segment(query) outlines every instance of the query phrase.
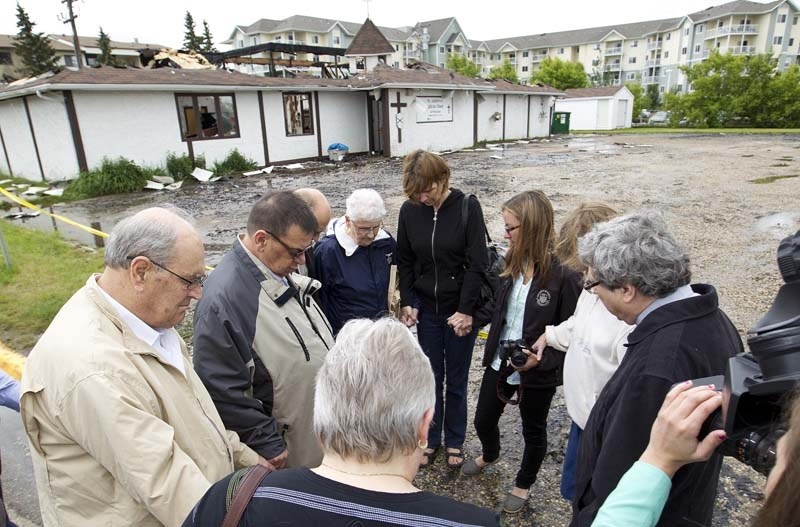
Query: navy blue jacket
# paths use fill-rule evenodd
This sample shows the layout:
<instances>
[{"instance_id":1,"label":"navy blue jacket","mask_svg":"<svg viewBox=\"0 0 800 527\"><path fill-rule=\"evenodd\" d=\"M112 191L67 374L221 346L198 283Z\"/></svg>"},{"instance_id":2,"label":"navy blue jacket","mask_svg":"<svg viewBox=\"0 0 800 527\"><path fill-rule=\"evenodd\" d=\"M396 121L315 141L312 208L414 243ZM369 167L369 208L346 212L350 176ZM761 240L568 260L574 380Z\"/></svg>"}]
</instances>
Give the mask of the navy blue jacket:
<instances>
[{"instance_id":1,"label":"navy blue jacket","mask_svg":"<svg viewBox=\"0 0 800 527\"><path fill-rule=\"evenodd\" d=\"M322 285L318 298L335 335L346 322L355 318L372 318L388 312L388 290L391 265L396 263L396 240L389 234L387 238L378 239L366 247L359 246L351 256L347 256L344 249L339 243L334 234L330 234L321 240L314 248L314 263L316 278Z\"/></svg>"}]
</instances>

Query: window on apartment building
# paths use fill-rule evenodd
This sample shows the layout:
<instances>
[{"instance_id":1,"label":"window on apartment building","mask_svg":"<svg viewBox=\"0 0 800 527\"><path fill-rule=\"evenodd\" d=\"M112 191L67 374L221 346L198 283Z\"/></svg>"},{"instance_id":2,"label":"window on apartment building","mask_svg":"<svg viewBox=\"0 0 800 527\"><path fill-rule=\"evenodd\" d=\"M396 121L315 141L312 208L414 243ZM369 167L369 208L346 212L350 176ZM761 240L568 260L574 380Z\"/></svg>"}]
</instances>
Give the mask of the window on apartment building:
<instances>
[{"instance_id":1,"label":"window on apartment building","mask_svg":"<svg viewBox=\"0 0 800 527\"><path fill-rule=\"evenodd\" d=\"M683 91L683 87L682 84L677 84L675 89L677 90L675 91L679 93Z\"/></svg>"},{"instance_id":2,"label":"window on apartment building","mask_svg":"<svg viewBox=\"0 0 800 527\"><path fill-rule=\"evenodd\" d=\"M413 51L414 49L414 45L413 43L409 43L408 45L408 49L409 51Z\"/></svg>"},{"instance_id":3,"label":"window on apartment building","mask_svg":"<svg viewBox=\"0 0 800 527\"><path fill-rule=\"evenodd\" d=\"M593 65L591 66L598 66L600 63L600 59L593 59L591 64Z\"/></svg>"},{"instance_id":4,"label":"window on apartment building","mask_svg":"<svg viewBox=\"0 0 800 527\"><path fill-rule=\"evenodd\" d=\"M688 36L690 32L690 27L687 26L685 29L684 34Z\"/></svg>"},{"instance_id":5,"label":"window on apartment building","mask_svg":"<svg viewBox=\"0 0 800 527\"><path fill-rule=\"evenodd\" d=\"M701 45L699 44L697 45L696 45L694 49L694 53L699 53L701 50Z\"/></svg>"},{"instance_id":6,"label":"window on apartment building","mask_svg":"<svg viewBox=\"0 0 800 527\"><path fill-rule=\"evenodd\" d=\"M787 15L785 14L780 14L782 15L778 15L777 23L785 23L787 19Z\"/></svg>"},{"instance_id":7,"label":"window on apartment building","mask_svg":"<svg viewBox=\"0 0 800 527\"><path fill-rule=\"evenodd\" d=\"M595 43L593 46L593 50L600 50L600 46L601 47L599 43Z\"/></svg>"},{"instance_id":8,"label":"window on apartment building","mask_svg":"<svg viewBox=\"0 0 800 527\"><path fill-rule=\"evenodd\" d=\"M439 49L439 53L444 53L445 51L445 50L444 46L440 46Z\"/></svg>"},{"instance_id":9,"label":"window on apartment building","mask_svg":"<svg viewBox=\"0 0 800 527\"><path fill-rule=\"evenodd\" d=\"M0 65L8 65L12 64L12 60L11 53L9 52L0 52Z\"/></svg>"},{"instance_id":10,"label":"window on apartment building","mask_svg":"<svg viewBox=\"0 0 800 527\"><path fill-rule=\"evenodd\" d=\"M76 66L75 57L72 55L66 55L65 54L64 59L65 66L70 67Z\"/></svg>"},{"instance_id":11,"label":"window on apartment building","mask_svg":"<svg viewBox=\"0 0 800 527\"><path fill-rule=\"evenodd\" d=\"M244 40L241 40L241 39L237 41L237 47L239 48L243 48L244 46Z\"/></svg>"},{"instance_id":12,"label":"window on apartment building","mask_svg":"<svg viewBox=\"0 0 800 527\"><path fill-rule=\"evenodd\" d=\"M628 64L635 64L636 62L636 57L629 57L628 62Z\"/></svg>"},{"instance_id":13,"label":"window on apartment building","mask_svg":"<svg viewBox=\"0 0 800 527\"><path fill-rule=\"evenodd\" d=\"M665 40L670 40L671 38L671 33L667 33L665 37Z\"/></svg>"},{"instance_id":14,"label":"window on apartment building","mask_svg":"<svg viewBox=\"0 0 800 527\"><path fill-rule=\"evenodd\" d=\"M334 36L333 39L333 44L336 45L340 45L341 41L340 36Z\"/></svg>"},{"instance_id":15,"label":"window on apartment building","mask_svg":"<svg viewBox=\"0 0 800 527\"><path fill-rule=\"evenodd\" d=\"M681 52L682 55L686 55L688 50L687 51L687 47L682 47Z\"/></svg>"},{"instance_id":16,"label":"window on apartment building","mask_svg":"<svg viewBox=\"0 0 800 527\"><path fill-rule=\"evenodd\" d=\"M793 16L792 25L797 25L798 21L798 16Z\"/></svg>"},{"instance_id":17,"label":"window on apartment building","mask_svg":"<svg viewBox=\"0 0 800 527\"><path fill-rule=\"evenodd\" d=\"M704 25L702 24L698 24L695 28L695 33L703 33L704 31Z\"/></svg>"},{"instance_id":18,"label":"window on apartment building","mask_svg":"<svg viewBox=\"0 0 800 527\"><path fill-rule=\"evenodd\" d=\"M791 47L794 45L794 38L790 38L788 41L788 46ZM0 63L2 63L2 59L0 57Z\"/></svg>"},{"instance_id":19,"label":"window on apartment building","mask_svg":"<svg viewBox=\"0 0 800 527\"><path fill-rule=\"evenodd\" d=\"M313 122L313 111L310 93L283 93L283 102L286 136L312 135L314 133Z\"/></svg>"},{"instance_id":20,"label":"window on apartment building","mask_svg":"<svg viewBox=\"0 0 800 527\"><path fill-rule=\"evenodd\" d=\"M720 49L721 45L721 42L717 41L715 44L715 48L717 49Z\"/></svg>"},{"instance_id":21,"label":"window on apartment building","mask_svg":"<svg viewBox=\"0 0 800 527\"><path fill-rule=\"evenodd\" d=\"M781 45L782 43L782 36L774 36L773 39L773 45Z\"/></svg>"},{"instance_id":22,"label":"window on apartment building","mask_svg":"<svg viewBox=\"0 0 800 527\"><path fill-rule=\"evenodd\" d=\"M669 57L669 51L664 51L663 58L665 58L665 59Z\"/></svg>"},{"instance_id":23,"label":"window on apartment building","mask_svg":"<svg viewBox=\"0 0 800 527\"><path fill-rule=\"evenodd\" d=\"M183 141L189 140L193 141L232 138L239 137L239 130L235 99L233 94L208 95L200 94L176 94L176 102L178 110L181 135Z\"/></svg>"},{"instance_id":24,"label":"window on apartment building","mask_svg":"<svg viewBox=\"0 0 800 527\"><path fill-rule=\"evenodd\" d=\"M314 44L318 44L319 42L319 36L317 35L313 35L311 39L312 43Z\"/></svg>"},{"instance_id":25,"label":"window on apartment building","mask_svg":"<svg viewBox=\"0 0 800 527\"><path fill-rule=\"evenodd\" d=\"M282 36L280 35L276 35L278 36L275 36L274 40L277 42L282 40Z\"/></svg>"},{"instance_id":26,"label":"window on apartment building","mask_svg":"<svg viewBox=\"0 0 800 527\"><path fill-rule=\"evenodd\" d=\"M516 54L514 53L509 53L508 56L509 59L513 61L514 60L516 59Z\"/></svg>"},{"instance_id":27,"label":"window on apartment building","mask_svg":"<svg viewBox=\"0 0 800 527\"><path fill-rule=\"evenodd\" d=\"M636 73L627 73L626 76L626 80L631 81L636 79Z\"/></svg>"},{"instance_id":28,"label":"window on apartment building","mask_svg":"<svg viewBox=\"0 0 800 527\"><path fill-rule=\"evenodd\" d=\"M524 58L528 58L529 56L529 52L527 51L523 51L522 56Z\"/></svg>"},{"instance_id":29,"label":"window on apartment building","mask_svg":"<svg viewBox=\"0 0 800 527\"><path fill-rule=\"evenodd\" d=\"M558 54L564 54L564 48L559 48L558 50Z\"/></svg>"},{"instance_id":30,"label":"window on apartment building","mask_svg":"<svg viewBox=\"0 0 800 527\"><path fill-rule=\"evenodd\" d=\"M718 28L723 27L724 23L722 20L719 20L717 24L717 26Z\"/></svg>"},{"instance_id":31,"label":"window on apartment building","mask_svg":"<svg viewBox=\"0 0 800 527\"><path fill-rule=\"evenodd\" d=\"M393 64L393 66L395 69L399 69L400 67L400 63L397 61L396 60Z\"/></svg>"},{"instance_id":32,"label":"window on apartment building","mask_svg":"<svg viewBox=\"0 0 800 527\"><path fill-rule=\"evenodd\" d=\"M293 42L294 40L294 36L292 35L288 35L287 38L288 41Z\"/></svg>"},{"instance_id":33,"label":"window on apartment building","mask_svg":"<svg viewBox=\"0 0 800 527\"><path fill-rule=\"evenodd\" d=\"M528 72L528 66L522 66L522 72Z\"/></svg>"},{"instance_id":34,"label":"window on apartment building","mask_svg":"<svg viewBox=\"0 0 800 527\"><path fill-rule=\"evenodd\" d=\"M633 40L631 44L632 49L633 48L638 47L638 40Z\"/></svg>"},{"instance_id":35,"label":"window on apartment building","mask_svg":"<svg viewBox=\"0 0 800 527\"><path fill-rule=\"evenodd\" d=\"M660 86L659 87L659 91L660 93L664 93L666 91L666 87L662 85Z\"/></svg>"}]
</instances>

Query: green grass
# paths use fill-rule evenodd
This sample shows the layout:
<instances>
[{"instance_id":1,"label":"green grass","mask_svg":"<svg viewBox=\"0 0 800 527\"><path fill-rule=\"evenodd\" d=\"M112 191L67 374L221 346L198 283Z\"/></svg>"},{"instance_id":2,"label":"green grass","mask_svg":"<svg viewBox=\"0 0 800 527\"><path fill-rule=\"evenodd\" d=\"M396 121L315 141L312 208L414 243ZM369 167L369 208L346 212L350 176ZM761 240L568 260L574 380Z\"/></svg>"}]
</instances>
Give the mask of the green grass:
<instances>
[{"instance_id":1,"label":"green grass","mask_svg":"<svg viewBox=\"0 0 800 527\"><path fill-rule=\"evenodd\" d=\"M783 179L794 178L798 177L798 175L778 175L770 176L749 180L749 182L757 184L766 184Z\"/></svg>"},{"instance_id":2,"label":"green grass","mask_svg":"<svg viewBox=\"0 0 800 527\"><path fill-rule=\"evenodd\" d=\"M751 134L772 135L795 135L800 134L800 129L746 128L692 128L644 127L635 127L623 129L599 131L593 130L570 130L570 134L592 134L615 135L638 135L661 134L718 134L741 135Z\"/></svg>"},{"instance_id":3,"label":"green grass","mask_svg":"<svg viewBox=\"0 0 800 527\"><path fill-rule=\"evenodd\" d=\"M10 253L12 268L8 269L0 254L0 339L19 352L27 353L64 303L84 284L91 273L101 271L103 267L101 252L76 246L65 241L58 234L44 233L13 225L4 220L0 220L0 228Z\"/></svg>"}]
</instances>

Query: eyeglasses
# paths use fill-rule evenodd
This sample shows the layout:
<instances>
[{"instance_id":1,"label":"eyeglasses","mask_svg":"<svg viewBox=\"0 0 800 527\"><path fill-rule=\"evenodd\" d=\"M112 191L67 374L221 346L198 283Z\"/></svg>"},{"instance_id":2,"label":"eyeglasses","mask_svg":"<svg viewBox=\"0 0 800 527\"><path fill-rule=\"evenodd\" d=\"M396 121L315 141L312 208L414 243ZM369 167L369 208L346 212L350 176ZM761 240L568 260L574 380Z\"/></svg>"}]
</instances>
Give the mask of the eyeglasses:
<instances>
[{"instance_id":1,"label":"eyeglasses","mask_svg":"<svg viewBox=\"0 0 800 527\"><path fill-rule=\"evenodd\" d=\"M187 290L192 289L198 286L202 288L207 278L206 274L195 278L189 279L182 276L178 274L166 267L162 265L143 255L139 255L149 259L152 264L165 271L166 271L183 282L185 285ZM135 256L130 256L126 259L130 261L135 258Z\"/></svg>"},{"instance_id":2,"label":"eyeglasses","mask_svg":"<svg viewBox=\"0 0 800 527\"><path fill-rule=\"evenodd\" d=\"M370 227L358 227L353 222L357 235L370 235L368 234L376 235L380 230L383 226L382 221L379 225Z\"/></svg>"},{"instance_id":3,"label":"eyeglasses","mask_svg":"<svg viewBox=\"0 0 800 527\"><path fill-rule=\"evenodd\" d=\"M583 286L584 290L585 290L590 293L595 294L594 290L593 289L597 286L602 284L602 280L598 280L592 282L584 281Z\"/></svg>"},{"instance_id":4,"label":"eyeglasses","mask_svg":"<svg viewBox=\"0 0 800 527\"><path fill-rule=\"evenodd\" d=\"M274 234L270 232L265 230L264 232L268 234L274 239L280 243L287 251L292 259L296 260L309 251L313 248L314 244L313 242L306 247L301 249L291 247Z\"/></svg>"},{"instance_id":5,"label":"eyeglasses","mask_svg":"<svg viewBox=\"0 0 800 527\"><path fill-rule=\"evenodd\" d=\"M520 228L521 224L520 225L514 226L504 226L504 228L505 232L509 234L514 231Z\"/></svg>"}]
</instances>

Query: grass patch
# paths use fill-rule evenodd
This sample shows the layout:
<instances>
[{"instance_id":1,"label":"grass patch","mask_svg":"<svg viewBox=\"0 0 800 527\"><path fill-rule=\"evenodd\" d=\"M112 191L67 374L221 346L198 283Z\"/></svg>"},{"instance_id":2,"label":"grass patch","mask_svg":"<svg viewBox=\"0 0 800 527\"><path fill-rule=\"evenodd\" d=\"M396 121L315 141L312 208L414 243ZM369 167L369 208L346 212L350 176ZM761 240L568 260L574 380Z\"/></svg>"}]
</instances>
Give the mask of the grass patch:
<instances>
[{"instance_id":1,"label":"grass patch","mask_svg":"<svg viewBox=\"0 0 800 527\"><path fill-rule=\"evenodd\" d=\"M686 135L695 134L715 134L746 135L750 134L757 135L800 135L800 129L745 128L693 128L645 127L630 128L614 130L570 130L570 134L627 135L672 134L682 134Z\"/></svg>"},{"instance_id":2,"label":"grass patch","mask_svg":"<svg viewBox=\"0 0 800 527\"><path fill-rule=\"evenodd\" d=\"M167 173L176 181L191 180L191 174L196 167L206 169L206 162L203 155L195 156L194 163L189 156L185 154L178 156L177 154L170 152L167 157L166 164Z\"/></svg>"},{"instance_id":3,"label":"grass patch","mask_svg":"<svg viewBox=\"0 0 800 527\"><path fill-rule=\"evenodd\" d=\"M143 169L130 160L121 157L114 160L104 158L100 167L86 172L82 172L76 180L72 181L65 191L64 196L68 199L80 199L113 194L141 191L145 184L147 177Z\"/></svg>"},{"instance_id":4,"label":"grass patch","mask_svg":"<svg viewBox=\"0 0 800 527\"><path fill-rule=\"evenodd\" d=\"M777 175L765 177L749 180L749 182L757 184L766 184L771 183L778 180L798 177L798 175Z\"/></svg>"},{"instance_id":5,"label":"grass patch","mask_svg":"<svg viewBox=\"0 0 800 527\"><path fill-rule=\"evenodd\" d=\"M0 255L0 329L0 338L16 350L27 353L64 303L84 284L91 273L101 271L103 267L101 252L76 246L65 241L56 233L44 233L13 225L0 219L0 228L7 244L13 267L8 269Z\"/></svg>"},{"instance_id":6,"label":"grass patch","mask_svg":"<svg viewBox=\"0 0 800 527\"><path fill-rule=\"evenodd\" d=\"M212 170L215 176L222 176L254 170L259 167L257 163L241 154L238 149L234 149L223 161L214 163Z\"/></svg>"}]
</instances>

